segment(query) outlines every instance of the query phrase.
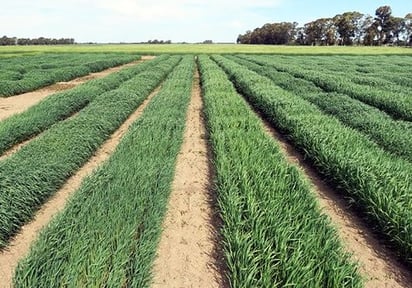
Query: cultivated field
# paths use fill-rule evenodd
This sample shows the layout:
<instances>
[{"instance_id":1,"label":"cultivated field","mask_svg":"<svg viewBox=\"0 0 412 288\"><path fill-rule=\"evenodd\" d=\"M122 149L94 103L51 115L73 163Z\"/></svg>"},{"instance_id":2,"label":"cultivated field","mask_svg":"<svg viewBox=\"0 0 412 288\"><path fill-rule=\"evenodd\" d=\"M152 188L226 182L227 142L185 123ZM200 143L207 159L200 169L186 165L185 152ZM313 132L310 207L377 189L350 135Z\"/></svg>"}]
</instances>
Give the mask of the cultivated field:
<instances>
[{"instance_id":1,"label":"cultivated field","mask_svg":"<svg viewBox=\"0 0 412 288\"><path fill-rule=\"evenodd\" d=\"M143 55L178 54L230 54L234 53L263 54L322 55L392 55L396 54L401 55L412 55L412 49L404 47L387 47L381 46L371 47L361 46L357 47L351 46L293 46L271 45L207 44L167 44L163 45L157 44L112 44L114 45L102 44L89 45L83 44L77 44L75 45L26 46L0 46L0 58L3 57L44 53L91 53L95 52L102 53L139 53Z\"/></svg>"},{"instance_id":2,"label":"cultivated field","mask_svg":"<svg viewBox=\"0 0 412 288\"><path fill-rule=\"evenodd\" d=\"M183 45L174 53L166 54L169 44L146 51L146 46L75 46L71 52L66 46L43 49L35 47L0 48L0 90L3 96L0 100L0 287L366 287L409 287L412 282L412 90L412 59L407 48L391 49L286 47L281 48L236 46L236 52L210 45ZM140 57L135 53L159 55L155 57Z\"/></svg>"}]
</instances>

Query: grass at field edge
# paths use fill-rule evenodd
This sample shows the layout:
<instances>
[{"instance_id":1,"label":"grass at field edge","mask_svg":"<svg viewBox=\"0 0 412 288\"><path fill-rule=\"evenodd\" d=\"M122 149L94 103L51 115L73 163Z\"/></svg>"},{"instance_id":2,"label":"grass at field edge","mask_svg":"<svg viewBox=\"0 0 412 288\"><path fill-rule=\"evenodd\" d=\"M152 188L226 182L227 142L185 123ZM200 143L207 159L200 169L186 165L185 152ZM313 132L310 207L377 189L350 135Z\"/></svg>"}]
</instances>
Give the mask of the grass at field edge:
<instances>
[{"instance_id":1,"label":"grass at field edge","mask_svg":"<svg viewBox=\"0 0 412 288\"><path fill-rule=\"evenodd\" d=\"M228 54L237 53L260 54L275 54L298 55L412 55L412 49L405 47L348 46L296 46L274 45L254 45L236 44L231 44L86 44L64 45L42 46L4 46L0 47L0 58L21 55L44 53L64 53L71 52L76 53L89 52L108 52L131 53L138 53L150 55L169 54Z\"/></svg>"}]
</instances>

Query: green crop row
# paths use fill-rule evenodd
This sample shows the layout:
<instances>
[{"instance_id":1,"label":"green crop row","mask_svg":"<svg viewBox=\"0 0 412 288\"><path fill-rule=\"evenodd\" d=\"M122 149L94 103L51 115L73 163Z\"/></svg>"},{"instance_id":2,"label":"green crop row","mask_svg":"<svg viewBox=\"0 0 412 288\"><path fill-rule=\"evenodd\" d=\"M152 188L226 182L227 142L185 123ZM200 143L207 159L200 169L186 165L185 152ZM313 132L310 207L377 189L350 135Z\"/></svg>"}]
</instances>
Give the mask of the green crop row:
<instances>
[{"instance_id":1,"label":"green crop row","mask_svg":"<svg viewBox=\"0 0 412 288\"><path fill-rule=\"evenodd\" d=\"M63 120L79 111L89 104L94 98L103 93L117 88L121 83L167 59L169 57L165 55L156 58L156 59L126 68L100 79L91 80L72 89L51 95L22 113L14 115L0 122L0 155L16 144L29 139L48 129L52 125Z\"/></svg>"},{"instance_id":2,"label":"green crop row","mask_svg":"<svg viewBox=\"0 0 412 288\"><path fill-rule=\"evenodd\" d=\"M359 57L340 59L337 57L306 57L299 59L291 59L282 63L290 63L291 60L295 63L299 63L300 68L309 71L315 71L324 74L333 74L333 76L343 77L353 83L365 85L381 90L385 90L392 92L412 95L412 90L402 82L392 80L396 77L391 77L391 76L402 77L409 76L412 71L404 66L400 67L396 66L397 70L391 69L394 65L390 62L394 60L390 57L383 58L378 57L372 62L366 62L370 64L366 68L365 66L359 67L357 61L362 61ZM411 60L406 57L404 59L405 63L412 64ZM377 65L381 70L373 70L370 68L375 68ZM408 78L405 83L412 83L412 81Z\"/></svg>"},{"instance_id":3,"label":"green crop row","mask_svg":"<svg viewBox=\"0 0 412 288\"><path fill-rule=\"evenodd\" d=\"M313 82L327 92L339 92L359 100L369 105L374 106L384 111L395 118L410 121L412 121L412 97L406 93L398 93L377 88L368 85L364 85L353 83L344 76L338 76L333 73L324 73L312 70L308 71L302 68L300 63L293 61L282 63L275 57L267 56L255 56L260 60L264 61L268 64L276 68L277 70L287 72L296 77L302 78Z\"/></svg>"},{"instance_id":4,"label":"green crop row","mask_svg":"<svg viewBox=\"0 0 412 288\"><path fill-rule=\"evenodd\" d=\"M351 197L353 202L375 228L391 242L400 257L407 263L412 264L412 171L412 167L410 163L387 153L359 132L344 126L335 118L324 114L314 105L299 97L276 86L271 80L221 56L214 56L214 58L230 76L231 80L235 82L237 87L256 108L260 110L271 123L288 135L297 147L304 152L318 170L343 193Z\"/></svg>"},{"instance_id":5,"label":"green crop row","mask_svg":"<svg viewBox=\"0 0 412 288\"><path fill-rule=\"evenodd\" d=\"M139 58L135 55L107 54L100 55L96 54L79 55L73 54L54 55L49 55L19 57L10 59L4 59L0 60L0 68L2 72L0 74L0 96L9 96L31 91L61 81L66 81L95 72L130 62ZM35 58L37 61L31 61L31 58Z\"/></svg>"},{"instance_id":6,"label":"green crop row","mask_svg":"<svg viewBox=\"0 0 412 288\"><path fill-rule=\"evenodd\" d=\"M223 223L222 231L225 254L229 271L229 279L232 287L361 287L361 279L355 267L350 261L348 256L343 250L335 230L331 226L328 218L321 214L315 198L311 192L307 182L296 168L288 164L278 145L264 131L260 120L253 113L242 98L237 94L235 89L223 71L211 60L205 56L200 56L199 60L205 105L205 111L212 149L216 175L218 201Z\"/></svg>"},{"instance_id":7,"label":"green crop row","mask_svg":"<svg viewBox=\"0 0 412 288\"><path fill-rule=\"evenodd\" d=\"M104 93L95 98L90 104L75 116L60 122L53 126L14 154L0 162L0 248L6 246L9 239L25 223L30 220L35 212L49 196L56 192L73 173L91 157L94 152L121 124L128 116L170 72L182 58L175 56L161 62L122 84L119 88Z\"/></svg>"},{"instance_id":8,"label":"green crop row","mask_svg":"<svg viewBox=\"0 0 412 288\"><path fill-rule=\"evenodd\" d=\"M306 66L310 66L314 69L318 68L322 70L328 70L340 73L344 73L345 71L361 75L367 75L374 74L379 75L392 73L399 74L404 74L411 73L412 69L410 63L410 57L390 55L390 56L345 56L342 55L338 56L301 56L291 57L285 56L281 58L277 57L282 63L289 62L297 62ZM345 69L341 69L344 65Z\"/></svg>"},{"instance_id":9,"label":"green crop row","mask_svg":"<svg viewBox=\"0 0 412 288\"><path fill-rule=\"evenodd\" d=\"M412 147L412 131L410 123L402 121L396 121L380 110L376 108L342 94L325 92L313 83L305 79L297 78L286 72L280 72L272 67L267 65L262 61L257 60L252 56L233 57L227 56L227 58L231 59L262 75L271 79L275 84L316 105L325 113L335 116L343 123L348 126L358 130L367 135L374 141L386 150L407 160L412 162L412 149L404 149L407 147Z\"/></svg>"},{"instance_id":10,"label":"green crop row","mask_svg":"<svg viewBox=\"0 0 412 288\"><path fill-rule=\"evenodd\" d=\"M412 95L412 80L410 76L412 72L412 62L410 57L389 56L376 56L368 58L358 56L344 57L346 56L310 57L299 57L289 58L285 57L279 61L284 64L299 63L300 68L306 70L315 70L319 72L341 76L357 84L366 85L384 90L398 93Z\"/></svg>"},{"instance_id":11,"label":"green crop row","mask_svg":"<svg viewBox=\"0 0 412 288\"><path fill-rule=\"evenodd\" d=\"M0 70L16 71L22 74L32 70L44 70L77 66L84 64L89 64L98 61L106 60L107 58L119 56L120 54L127 55L124 53L116 53L111 52L107 53L53 53L31 54L22 54L21 57L13 57L0 60Z\"/></svg>"},{"instance_id":12,"label":"green crop row","mask_svg":"<svg viewBox=\"0 0 412 288\"><path fill-rule=\"evenodd\" d=\"M148 287L151 279L151 267L154 258L174 174L175 164L182 141L188 103L190 99L194 65L193 56L185 56L182 61L169 76L161 90L148 105L141 116L131 127L109 160L84 181L81 188L77 191L61 213L55 217L45 230L43 230L27 258L20 262L14 278L16 287ZM145 84L135 82L136 89Z\"/></svg>"}]
</instances>

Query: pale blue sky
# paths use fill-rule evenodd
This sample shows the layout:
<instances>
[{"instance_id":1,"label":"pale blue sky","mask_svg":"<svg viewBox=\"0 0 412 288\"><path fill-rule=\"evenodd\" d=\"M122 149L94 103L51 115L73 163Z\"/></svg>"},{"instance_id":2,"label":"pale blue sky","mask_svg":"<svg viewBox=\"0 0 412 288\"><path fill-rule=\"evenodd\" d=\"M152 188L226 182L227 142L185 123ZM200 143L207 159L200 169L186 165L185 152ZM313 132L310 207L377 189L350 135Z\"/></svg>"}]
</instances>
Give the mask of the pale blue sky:
<instances>
[{"instance_id":1,"label":"pale blue sky","mask_svg":"<svg viewBox=\"0 0 412 288\"><path fill-rule=\"evenodd\" d=\"M412 0L404 0L381 1L377 0L347 0L343 1L313 0L259 0L255 1L237 0L175 0L171 1L161 0L72 0L68 1L54 0L0 0L0 37L4 35L31 38L43 36L56 38L65 37L75 38L76 42L135 42L146 41L150 39L169 40L176 42L199 42L208 39L218 42L235 42L238 35L270 22L295 21L302 25L312 20L323 17L331 17L339 13L350 11L358 11L362 13L374 15L376 8L383 5L390 5L395 16L404 16L408 13L412 13Z\"/></svg>"}]
</instances>

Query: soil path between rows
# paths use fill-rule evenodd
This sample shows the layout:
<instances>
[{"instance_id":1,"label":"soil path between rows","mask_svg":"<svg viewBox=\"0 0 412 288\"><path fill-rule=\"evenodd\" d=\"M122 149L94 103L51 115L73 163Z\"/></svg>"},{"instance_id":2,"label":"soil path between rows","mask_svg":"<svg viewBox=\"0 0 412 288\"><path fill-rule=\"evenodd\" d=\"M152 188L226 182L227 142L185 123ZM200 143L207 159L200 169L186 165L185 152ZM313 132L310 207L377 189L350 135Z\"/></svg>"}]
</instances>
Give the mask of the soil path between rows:
<instances>
[{"instance_id":1,"label":"soil path between rows","mask_svg":"<svg viewBox=\"0 0 412 288\"><path fill-rule=\"evenodd\" d=\"M303 155L296 150L282 135L257 113L262 120L265 131L275 139L279 144L284 155L288 162L292 164L302 172L309 182L318 200L322 212L330 218L333 226L337 228L337 231L346 251L352 254L352 258L360 264L360 272L364 278L366 288L391 287L412 287L412 273L403 265L396 260L396 256L383 246L366 225L348 206L344 199L330 186L326 183L311 165L305 161Z\"/></svg>"},{"instance_id":2,"label":"soil path between rows","mask_svg":"<svg viewBox=\"0 0 412 288\"><path fill-rule=\"evenodd\" d=\"M132 123L139 118L145 108L150 101L160 90L160 85L148 97L127 119L102 145L83 167L78 170L42 207L31 222L23 226L19 233L12 240L6 250L0 252L0 288L8 288L12 286L12 278L16 267L20 259L24 258L28 254L31 244L35 241L40 230L48 224L53 216L62 210L69 198L81 185L84 178L89 175L99 166L109 158L116 148Z\"/></svg>"},{"instance_id":3,"label":"soil path between rows","mask_svg":"<svg viewBox=\"0 0 412 288\"><path fill-rule=\"evenodd\" d=\"M110 74L118 71L122 69L154 58L154 56L142 56L140 60L135 61L122 65L114 67L98 72L87 75L82 77L76 78L67 82L61 82L29 92L13 96L7 97L0 97L0 121L5 119L15 114L20 113L26 110L30 107L36 104L45 98L52 94L73 88L92 79L96 79L104 77Z\"/></svg>"},{"instance_id":4,"label":"soil path between rows","mask_svg":"<svg viewBox=\"0 0 412 288\"><path fill-rule=\"evenodd\" d=\"M192 95L187 114L183 143L177 161L174 179L168 205L168 209L164 220L162 233L153 270L154 277L152 287L167 287L171 288L184 287L227 287L223 273L221 255L219 251L216 214L214 212L214 199L213 190L211 186L212 170L208 161L208 153L206 131L202 115L203 104L200 91L199 72L196 71L192 91Z\"/></svg>"}]
</instances>

